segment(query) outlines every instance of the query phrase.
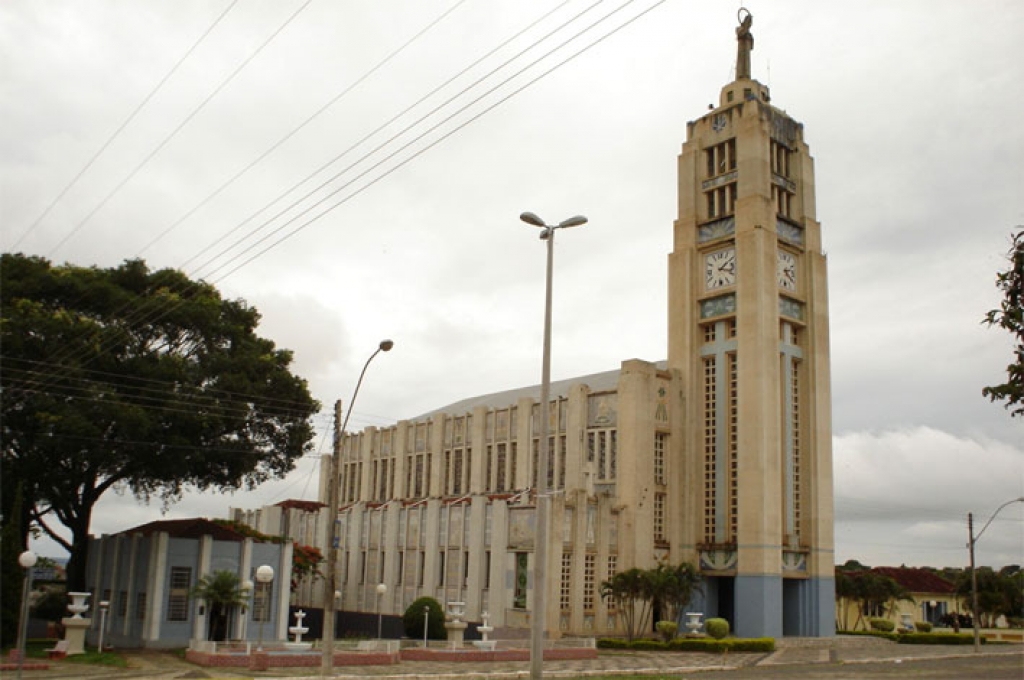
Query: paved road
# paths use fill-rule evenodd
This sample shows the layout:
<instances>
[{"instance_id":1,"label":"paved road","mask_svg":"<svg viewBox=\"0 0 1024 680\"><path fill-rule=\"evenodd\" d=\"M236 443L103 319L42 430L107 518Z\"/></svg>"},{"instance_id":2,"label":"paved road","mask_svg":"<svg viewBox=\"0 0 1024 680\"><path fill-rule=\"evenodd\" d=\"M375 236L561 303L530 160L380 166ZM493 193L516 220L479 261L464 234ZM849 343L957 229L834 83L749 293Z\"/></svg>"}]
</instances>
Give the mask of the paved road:
<instances>
[{"instance_id":1,"label":"paved road","mask_svg":"<svg viewBox=\"0 0 1024 680\"><path fill-rule=\"evenodd\" d=\"M795 678L814 680L890 680L894 678L920 680L1024 680L1024 645L984 646L981 654L973 654L970 648L898 645L880 639L837 639L830 641L780 641L778 651L772 654L716 654L602 651L596 660L545 662L545 677L555 680L601 676L645 675L691 680L789 680ZM252 678L284 680L306 680L319 675L319 669L280 668L258 673L245 669L202 668L188 663L173 653L151 652L128 652L129 669L117 669L66 662L53 663L47 671L25 671L23 680L175 680L221 678ZM404 662L395 666L337 667L335 677L345 680L523 680L529 677L529 662L462 663ZM0 677L13 678L15 673L4 671Z\"/></svg>"},{"instance_id":2,"label":"paved road","mask_svg":"<svg viewBox=\"0 0 1024 680\"><path fill-rule=\"evenodd\" d=\"M1024 676L1024 653L1020 654L989 655L901 660L894 659L876 662L850 663L802 664L770 666L759 665L736 670L703 672L682 677L698 680L892 680L897 678L903 680L1021 680Z\"/></svg>"}]
</instances>

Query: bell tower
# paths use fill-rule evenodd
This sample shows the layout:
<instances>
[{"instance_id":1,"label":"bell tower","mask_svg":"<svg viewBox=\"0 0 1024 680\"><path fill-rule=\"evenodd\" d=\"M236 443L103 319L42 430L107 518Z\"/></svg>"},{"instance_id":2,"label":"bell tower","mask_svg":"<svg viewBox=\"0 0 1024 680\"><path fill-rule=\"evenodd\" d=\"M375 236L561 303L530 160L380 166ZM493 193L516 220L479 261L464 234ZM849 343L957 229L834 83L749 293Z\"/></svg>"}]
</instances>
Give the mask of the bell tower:
<instances>
[{"instance_id":1,"label":"bell tower","mask_svg":"<svg viewBox=\"0 0 1024 680\"><path fill-rule=\"evenodd\" d=\"M742 8L738 17L736 78L722 89L718 106L687 125L687 139L678 160L678 216L674 224L674 248L669 258L669 366L680 373L684 414L673 453L683 470L686 494L677 502L683 557L698 564L705 578L705 613L728 619L737 636L824 636L834 634L834 575L831 410L826 263L815 213L814 170L802 124L771 104L768 88L751 77L752 15Z\"/></svg>"}]
</instances>

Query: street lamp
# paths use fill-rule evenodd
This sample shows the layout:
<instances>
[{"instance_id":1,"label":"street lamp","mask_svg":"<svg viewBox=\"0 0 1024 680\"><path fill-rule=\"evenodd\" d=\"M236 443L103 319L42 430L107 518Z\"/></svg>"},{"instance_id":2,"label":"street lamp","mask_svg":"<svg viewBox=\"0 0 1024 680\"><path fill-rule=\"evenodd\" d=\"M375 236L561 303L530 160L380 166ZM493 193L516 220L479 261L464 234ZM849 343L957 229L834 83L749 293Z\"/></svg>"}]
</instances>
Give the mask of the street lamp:
<instances>
[{"instance_id":1,"label":"street lamp","mask_svg":"<svg viewBox=\"0 0 1024 680\"><path fill-rule=\"evenodd\" d=\"M98 652L102 653L103 649L104 636L107 613L109 608L110 602L106 600L102 600L98 604L100 611L100 624L98 642Z\"/></svg>"},{"instance_id":2,"label":"street lamp","mask_svg":"<svg viewBox=\"0 0 1024 680\"><path fill-rule=\"evenodd\" d=\"M546 617L546 571L548 522L550 498L548 494L547 479L549 455L548 434L549 410L551 334L553 254L555 229L582 226L588 221L586 217L579 215L564 220L556 225L548 225L533 212L524 212L519 216L522 221L542 229L539 239L547 241L546 278L540 416L537 482L537 506L535 552L533 614L531 621L531 658L530 677L534 680L541 678L543 674L542 668Z\"/></svg>"},{"instance_id":3,"label":"street lamp","mask_svg":"<svg viewBox=\"0 0 1024 680\"><path fill-rule=\"evenodd\" d=\"M970 558L971 582L972 608L973 638L974 652L980 652L980 633L978 617L979 615L976 572L975 567L975 545L977 541L1002 509L1015 502L1024 502L1024 495L1006 502L998 507L977 535L973 534L973 514L969 513L968 517L969 537L968 545Z\"/></svg>"},{"instance_id":4,"label":"street lamp","mask_svg":"<svg viewBox=\"0 0 1024 680\"><path fill-rule=\"evenodd\" d=\"M368 358L359 376L348 410L340 426L342 406L340 400L335 403L335 420L334 449L330 464L330 478L327 483L329 522L329 536L326 565L327 575L325 587L325 606L322 641L323 647L321 666L323 675L333 674L333 653L335 629L335 615L336 607L335 600L326 595L337 590L336 578L338 538L335 534L339 497L338 481L339 471L339 461L343 436L364 376L370 363L381 351L388 352L394 347L393 340L385 339L380 342L377 349Z\"/></svg>"},{"instance_id":5,"label":"street lamp","mask_svg":"<svg viewBox=\"0 0 1024 680\"><path fill-rule=\"evenodd\" d=\"M27 632L28 608L29 596L32 584L33 568L37 562L37 555L29 549L19 555L18 560L19 564L25 571L23 586L17 647L18 651L17 679L20 680L22 676L23 663L25 655L25 647Z\"/></svg>"},{"instance_id":6,"label":"street lamp","mask_svg":"<svg viewBox=\"0 0 1024 680\"><path fill-rule=\"evenodd\" d=\"M268 565L262 565L256 569L256 581L263 585L263 605L260 618L260 624L258 645L257 650L262 651L263 640L264 622L270 616L271 608L271 603L269 589L269 585L272 581L274 577L274 571L272 567Z\"/></svg>"},{"instance_id":7,"label":"street lamp","mask_svg":"<svg viewBox=\"0 0 1024 680\"><path fill-rule=\"evenodd\" d=\"M378 617L378 640L382 639L382 605L383 597L387 591L387 585L384 583L380 583L376 586Z\"/></svg>"}]
</instances>

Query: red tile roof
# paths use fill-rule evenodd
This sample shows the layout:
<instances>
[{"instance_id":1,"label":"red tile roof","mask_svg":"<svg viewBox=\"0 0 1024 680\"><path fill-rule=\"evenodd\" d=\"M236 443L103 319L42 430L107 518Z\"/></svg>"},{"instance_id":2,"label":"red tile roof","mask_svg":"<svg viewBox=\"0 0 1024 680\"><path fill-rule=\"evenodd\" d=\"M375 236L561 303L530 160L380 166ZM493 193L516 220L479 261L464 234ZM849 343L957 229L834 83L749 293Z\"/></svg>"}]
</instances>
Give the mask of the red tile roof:
<instances>
[{"instance_id":1,"label":"red tile roof","mask_svg":"<svg viewBox=\"0 0 1024 680\"><path fill-rule=\"evenodd\" d=\"M245 536L227 527L205 518L193 518L189 519L157 520L120 532L127 535L140 534L147 536L160 532L165 532L175 538L199 538L204 535L211 535L214 540L240 542L245 540Z\"/></svg>"},{"instance_id":2,"label":"red tile roof","mask_svg":"<svg viewBox=\"0 0 1024 680\"><path fill-rule=\"evenodd\" d=\"M912 593L954 593L955 585L944 578L926 569L902 567L874 567L871 571L891 578Z\"/></svg>"},{"instance_id":3,"label":"red tile roof","mask_svg":"<svg viewBox=\"0 0 1024 680\"><path fill-rule=\"evenodd\" d=\"M297 509L308 512L317 512L320 508L327 507L326 504L315 501L292 499L277 502L275 505L284 509Z\"/></svg>"}]
</instances>

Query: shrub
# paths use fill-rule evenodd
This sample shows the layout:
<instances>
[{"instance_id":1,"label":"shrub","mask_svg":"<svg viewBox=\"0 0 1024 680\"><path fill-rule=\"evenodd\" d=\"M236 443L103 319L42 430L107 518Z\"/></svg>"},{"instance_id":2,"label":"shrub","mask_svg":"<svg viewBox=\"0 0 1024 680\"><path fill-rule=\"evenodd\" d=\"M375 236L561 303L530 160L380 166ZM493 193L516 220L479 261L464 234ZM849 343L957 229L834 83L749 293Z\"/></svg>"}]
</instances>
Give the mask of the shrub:
<instances>
[{"instance_id":1,"label":"shrub","mask_svg":"<svg viewBox=\"0 0 1024 680\"><path fill-rule=\"evenodd\" d=\"M709 636L717 640L723 639L729 635L729 624L727 620L722 618L710 618L706 620L705 629Z\"/></svg>"},{"instance_id":2,"label":"shrub","mask_svg":"<svg viewBox=\"0 0 1024 680\"><path fill-rule=\"evenodd\" d=\"M933 627L931 623L922 621L916 621L914 624L916 631L920 633L927 633L931 632Z\"/></svg>"},{"instance_id":3,"label":"shrub","mask_svg":"<svg viewBox=\"0 0 1024 680\"><path fill-rule=\"evenodd\" d=\"M662 620L664 621L658 621L655 625L656 630L666 642L670 641L677 636L678 628L678 624L674 621Z\"/></svg>"},{"instance_id":4,"label":"shrub","mask_svg":"<svg viewBox=\"0 0 1024 680\"><path fill-rule=\"evenodd\" d=\"M428 622L428 638L435 640L447 639L447 632L444 626L444 613L440 604L436 599L429 597L421 597L416 600L408 607L403 615L403 623L406 636L412 638L422 638L424 625L424 608L429 607Z\"/></svg>"},{"instance_id":5,"label":"shrub","mask_svg":"<svg viewBox=\"0 0 1024 680\"><path fill-rule=\"evenodd\" d=\"M621 638L602 638L597 640L596 644L599 649L630 650L663 650L688 652L721 653L730 651L739 652L746 652L769 653L775 651L775 640L771 638L730 639L718 640L706 637L699 638L676 638L667 643L649 639L635 640L631 642Z\"/></svg>"},{"instance_id":6,"label":"shrub","mask_svg":"<svg viewBox=\"0 0 1024 680\"><path fill-rule=\"evenodd\" d=\"M862 630L845 630L843 631L838 631L837 634L853 636L869 636L896 641L899 637L897 633L893 632L884 632L876 630L860 631Z\"/></svg>"},{"instance_id":7,"label":"shrub","mask_svg":"<svg viewBox=\"0 0 1024 680\"><path fill-rule=\"evenodd\" d=\"M969 645L973 644L973 635L969 633L909 633L898 636L897 641L902 644L956 645ZM980 641L985 644L986 640L983 636Z\"/></svg>"},{"instance_id":8,"label":"shrub","mask_svg":"<svg viewBox=\"0 0 1024 680\"><path fill-rule=\"evenodd\" d=\"M668 648L666 643L660 640L646 639L636 639L629 644L629 649L644 651L666 651Z\"/></svg>"},{"instance_id":9,"label":"shrub","mask_svg":"<svg viewBox=\"0 0 1024 680\"><path fill-rule=\"evenodd\" d=\"M876 630L884 632L893 632L895 628L895 623L890 620L882 618L869 618L868 622L872 630Z\"/></svg>"}]
</instances>

